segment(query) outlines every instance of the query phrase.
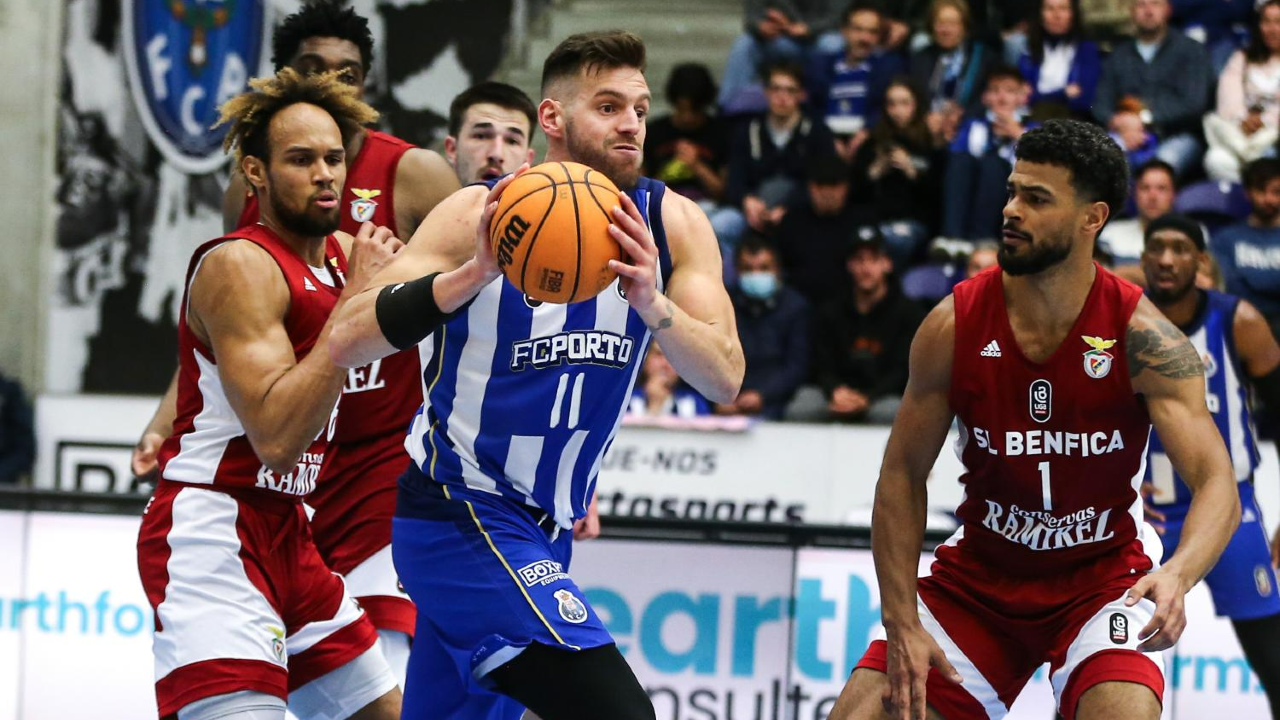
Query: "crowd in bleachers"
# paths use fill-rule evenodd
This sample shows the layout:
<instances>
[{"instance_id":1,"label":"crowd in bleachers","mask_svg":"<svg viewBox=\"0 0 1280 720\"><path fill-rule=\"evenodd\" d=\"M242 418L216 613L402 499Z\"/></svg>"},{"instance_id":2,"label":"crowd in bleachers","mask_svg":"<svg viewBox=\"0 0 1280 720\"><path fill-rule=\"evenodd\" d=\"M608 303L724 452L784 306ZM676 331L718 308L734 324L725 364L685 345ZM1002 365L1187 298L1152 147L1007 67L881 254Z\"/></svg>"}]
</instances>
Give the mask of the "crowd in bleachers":
<instances>
[{"instance_id":1,"label":"crowd in bleachers","mask_svg":"<svg viewBox=\"0 0 1280 720\"><path fill-rule=\"evenodd\" d=\"M1013 149L1022 133L1052 118L1072 118L1102 124L1129 156L1133 185L1129 209L1109 223L1098 243L1098 260L1136 283L1146 223L1174 209L1202 221L1225 289L1251 300L1280 330L1280 160L1275 159L1280 128L1280 0L1130 0L1131 32L1121 35L1091 32L1078 0L884 2L857 0L846 7L834 0L745 0L745 31L731 47L719 87L703 65L680 65L664 86L673 113L650 122L645 171L704 206L717 236L747 358L746 382L737 402L723 406L677 401L663 406L679 414L715 413L806 420L891 421L906 382L906 356L914 331L927 309L967 275L995 263Z\"/></svg>"}]
</instances>

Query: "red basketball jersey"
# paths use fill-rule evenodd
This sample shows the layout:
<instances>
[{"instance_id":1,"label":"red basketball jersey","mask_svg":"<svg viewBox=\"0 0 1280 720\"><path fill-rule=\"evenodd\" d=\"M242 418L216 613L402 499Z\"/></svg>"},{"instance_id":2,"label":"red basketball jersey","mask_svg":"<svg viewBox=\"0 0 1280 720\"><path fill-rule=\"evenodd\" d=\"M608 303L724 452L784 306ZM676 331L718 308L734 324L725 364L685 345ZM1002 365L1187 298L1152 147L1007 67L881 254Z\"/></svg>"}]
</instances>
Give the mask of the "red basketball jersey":
<instances>
[{"instance_id":1,"label":"red basketball jersey","mask_svg":"<svg viewBox=\"0 0 1280 720\"><path fill-rule=\"evenodd\" d=\"M1041 364L1026 359L1017 344L1008 317L1001 270L997 267L955 287L955 338L950 403L961 424L957 451L967 471L961 479L966 494L957 512L963 526L936 554L937 564L952 569L969 565L1010 577L1042 577L1088 567L1088 576L1103 579L1149 570L1153 564L1142 548L1142 507L1138 491L1144 474L1150 423L1146 408L1131 386L1125 350L1126 329L1142 290L1100 268L1076 323L1056 351Z\"/></svg>"},{"instance_id":2,"label":"red basketball jersey","mask_svg":"<svg viewBox=\"0 0 1280 720\"><path fill-rule=\"evenodd\" d=\"M280 268L289 289L290 301L283 323L299 362L311 351L339 297L347 269L346 258L333 235L326 238L325 253L328 285L293 249L265 226L254 224L207 243L196 250L189 265L181 315L178 320L179 362L177 413L171 436L164 442L158 456L161 477L165 480L227 488L248 488L262 493L299 499L314 489L334 427L335 416L307 448L294 471L281 477L261 463L246 436L242 423L230 406L213 351L196 337L187 324L186 312L191 282L208 252L226 242L237 239L249 240L268 252Z\"/></svg>"},{"instance_id":3,"label":"red basketball jersey","mask_svg":"<svg viewBox=\"0 0 1280 720\"><path fill-rule=\"evenodd\" d=\"M394 444L401 445L410 422L421 402L418 352L412 348L374 362L367 366L349 370L342 403L343 411L333 442L342 444L395 435ZM354 236L365 221L387 227L402 241L410 239L397 226L394 205L394 190L397 167L403 155L415 146L393 136L369 129L358 154L348 162L346 182L342 192L340 230ZM241 213L240 225L249 225L258 222L258 204L256 196L250 195ZM417 228L406 228L409 234Z\"/></svg>"}]
</instances>

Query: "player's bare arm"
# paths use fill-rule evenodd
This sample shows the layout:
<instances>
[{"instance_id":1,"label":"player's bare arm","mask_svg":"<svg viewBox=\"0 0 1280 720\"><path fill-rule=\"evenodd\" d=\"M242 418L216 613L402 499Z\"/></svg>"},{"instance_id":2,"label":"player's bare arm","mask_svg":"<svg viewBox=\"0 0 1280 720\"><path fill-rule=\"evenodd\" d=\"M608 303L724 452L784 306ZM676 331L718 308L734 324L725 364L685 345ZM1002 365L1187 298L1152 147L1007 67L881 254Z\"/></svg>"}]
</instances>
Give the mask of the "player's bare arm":
<instances>
[{"instance_id":1,"label":"player's bare arm","mask_svg":"<svg viewBox=\"0 0 1280 720\"><path fill-rule=\"evenodd\" d=\"M1266 378L1280 367L1280 348L1265 318L1256 307L1242 299L1238 304L1233 322L1233 332L1237 353L1245 366L1246 373L1260 392L1268 406L1273 406L1273 399L1280 402L1280 394L1270 390Z\"/></svg>"},{"instance_id":2,"label":"player's bare arm","mask_svg":"<svg viewBox=\"0 0 1280 720\"><path fill-rule=\"evenodd\" d=\"M158 469L157 454L162 443L171 433L176 414L178 378L179 370L175 368L171 381L155 413L145 429L132 454L131 463L133 474L139 478L150 478ZM249 187L242 173L232 170L222 203L223 231L229 233L239 228L239 220L247 200Z\"/></svg>"},{"instance_id":3,"label":"player's bare arm","mask_svg":"<svg viewBox=\"0 0 1280 720\"><path fill-rule=\"evenodd\" d=\"M664 195L662 210L672 255L672 273L664 294L658 293L656 281L659 270L658 248L637 207L625 193L619 193L619 205L614 211L610 233L620 244L631 263L610 261L610 267L622 276L628 302L635 308L681 377L714 403L731 403L738 395L746 365L738 337L733 307L723 284L721 256L709 220L691 200L670 192Z\"/></svg>"},{"instance_id":4,"label":"player's bare arm","mask_svg":"<svg viewBox=\"0 0 1280 720\"><path fill-rule=\"evenodd\" d=\"M397 164L395 182L395 211L397 226L400 232L407 236L411 235L439 203L460 188L456 175L444 158L434 151L414 147L406 152Z\"/></svg>"},{"instance_id":5,"label":"player's bare arm","mask_svg":"<svg viewBox=\"0 0 1280 720\"><path fill-rule=\"evenodd\" d=\"M503 178L490 190L477 186L463 188L439 203L417 229L405 249L374 277L365 289L333 314L337 319L331 350L334 362L344 367L359 367L396 352L399 348L387 338L378 320L377 302L384 288L423 282L422 292L431 291L429 300L439 313L446 315L460 309L500 274L488 237L488 227L501 192L526 166L516 173ZM423 331L419 340L432 332L429 328Z\"/></svg>"},{"instance_id":6,"label":"player's bare arm","mask_svg":"<svg viewBox=\"0 0 1280 720\"><path fill-rule=\"evenodd\" d=\"M178 373L176 369L173 377L155 413L143 432L131 455L131 468L135 477L145 480L153 480L158 468L158 452L165 439L170 435L177 412L177 399Z\"/></svg>"},{"instance_id":7,"label":"player's bare arm","mask_svg":"<svg viewBox=\"0 0 1280 720\"><path fill-rule=\"evenodd\" d=\"M1144 297L1130 320L1125 339L1127 357L1133 390L1145 398L1152 422L1175 469L1191 489L1193 497L1177 551L1161 568L1147 575L1131 588L1127 602L1131 605L1146 596L1158 606L1150 623L1139 632L1144 641L1138 649L1145 652L1165 649L1175 644L1186 624L1183 602L1184 594L1213 567L1239 522L1240 506L1229 456L1205 403L1204 370L1199 356L1185 336Z\"/></svg>"},{"instance_id":8,"label":"player's bare arm","mask_svg":"<svg viewBox=\"0 0 1280 720\"><path fill-rule=\"evenodd\" d=\"M830 720L865 720L883 717L882 710L895 720L923 720L926 716L926 681L930 667L936 667L956 683L962 681L935 641L921 625L917 607L917 569L923 541L927 503L927 480L953 420L949 399L955 333L955 315L952 297L948 297L932 310L918 330L911 346L909 379L887 445L875 496L872 525L872 548L881 596L882 618L887 634L887 683L873 683L865 680L873 671L856 671L833 710ZM878 687L883 697L867 698Z\"/></svg>"},{"instance_id":9,"label":"player's bare arm","mask_svg":"<svg viewBox=\"0 0 1280 720\"><path fill-rule=\"evenodd\" d=\"M1267 407L1280 407L1280 348L1264 316L1249 302L1242 300L1238 303L1233 323L1233 334L1236 349L1253 387ZM1273 566L1280 567L1280 528L1277 528L1271 539L1270 546Z\"/></svg>"},{"instance_id":10,"label":"player's bare arm","mask_svg":"<svg viewBox=\"0 0 1280 720\"><path fill-rule=\"evenodd\" d=\"M345 379L345 370L332 364L326 351L335 318L331 315L316 342L316 350L298 362L283 322L289 308L289 290L275 262L265 250L247 241L231 241L209 252L192 282L187 320L196 336L213 350L229 401L258 457L272 470L282 474L292 472L301 454L328 422ZM363 228L352 253L347 284L338 300L338 308L357 294L399 245L386 229Z\"/></svg>"}]
</instances>

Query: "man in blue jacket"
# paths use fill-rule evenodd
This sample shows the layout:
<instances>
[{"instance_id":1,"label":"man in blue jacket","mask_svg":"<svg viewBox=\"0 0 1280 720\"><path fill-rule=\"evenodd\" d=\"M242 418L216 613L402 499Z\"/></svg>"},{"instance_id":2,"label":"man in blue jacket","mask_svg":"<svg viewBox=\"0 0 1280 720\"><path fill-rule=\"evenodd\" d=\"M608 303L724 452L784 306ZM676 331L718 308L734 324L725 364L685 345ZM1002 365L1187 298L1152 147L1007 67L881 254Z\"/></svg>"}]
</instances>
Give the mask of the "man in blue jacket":
<instances>
[{"instance_id":1,"label":"man in blue jacket","mask_svg":"<svg viewBox=\"0 0 1280 720\"><path fill-rule=\"evenodd\" d=\"M718 414L753 415L771 419L781 419L784 410L805 378L809 363L809 306L797 291L785 285L781 279L777 250L759 236L751 235L738 247L735 255L738 283L730 292L738 323L738 331L746 362L746 371L740 393L732 403L715 406Z\"/></svg>"},{"instance_id":2,"label":"man in blue jacket","mask_svg":"<svg viewBox=\"0 0 1280 720\"><path fill-rule=\"evenodd\" d=\"M1211 242L1211 249L1221 268L1227 292L1248 300L1266 317L1273 333L1280 337L1280 229L1280 159L1263 157L1244 169L1243 180L1253 210L1246 222L1214 232Z\"/></svg>"}]
</instances>

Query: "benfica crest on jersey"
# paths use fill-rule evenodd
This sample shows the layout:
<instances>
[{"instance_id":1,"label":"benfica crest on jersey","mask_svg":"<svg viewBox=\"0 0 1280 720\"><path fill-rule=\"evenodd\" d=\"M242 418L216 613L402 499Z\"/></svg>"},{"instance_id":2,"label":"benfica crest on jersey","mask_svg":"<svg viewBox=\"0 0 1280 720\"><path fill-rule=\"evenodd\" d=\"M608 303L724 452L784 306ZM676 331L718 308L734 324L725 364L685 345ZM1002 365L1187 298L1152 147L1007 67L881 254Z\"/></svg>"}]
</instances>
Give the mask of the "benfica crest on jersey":
<instances>
[{"instance_id":1,"label":"benfica crest on jersey","mask_svg":"<svg viewBox=\"0 0 1280 720\"><path fill-rule=\"evenodd\" d=\"M372 220L377 207L377 202L373 199L381 195L381 189L370 189L352 188L352 192L357 198L351 201L351 216L357 222L364 222Z\"/></svg>"},{"instance_id":2,"label":"benfica crest on jersey","mask_svg":"<svg viewBox=\"0 0 1280 720\"><path fill-rule=\"evenodd\" d=\"M123 5L126 61L132 96L148 136L169 162L188 173L212 172L226 160L220 145L227 128L210 129L218 117L218 106L246 89L248 78L257 72L266 40L265 0L124 0Z\"/></svg>"},{"instance_id":3,"label":"benfica crest on jersey","mask_svg":"<svg viewBox=\"0 0 1280 720\"><path fill-rule=\"evenodd\" d=\"M1093 349L1083 353L1083 364L1086 374L1095 379L1100 379L1109 374L1114 357L1106 351L1116 344L1117 340L1105 340L1100 337L1082 336L1082 340Z\"/></svg>"}]
</instances>

